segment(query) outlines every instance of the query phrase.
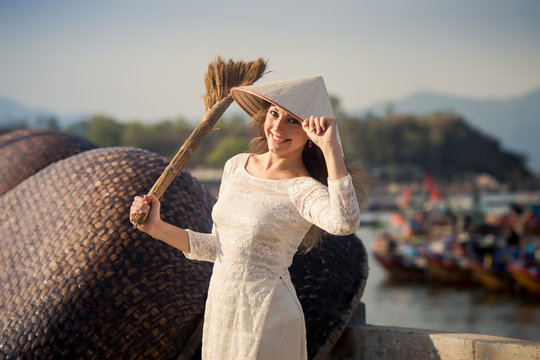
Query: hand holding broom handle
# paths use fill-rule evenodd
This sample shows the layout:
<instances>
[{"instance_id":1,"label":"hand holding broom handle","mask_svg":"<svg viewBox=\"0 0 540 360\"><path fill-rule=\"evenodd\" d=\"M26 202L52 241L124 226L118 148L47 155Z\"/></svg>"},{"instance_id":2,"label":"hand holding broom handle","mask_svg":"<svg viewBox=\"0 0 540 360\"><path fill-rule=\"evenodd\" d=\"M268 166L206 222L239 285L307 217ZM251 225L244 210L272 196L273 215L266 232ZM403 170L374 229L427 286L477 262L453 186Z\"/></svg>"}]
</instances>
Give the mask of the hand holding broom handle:
<instances>
[{"instance_id":1,"label":"hand holding broom handle","mask_svg":"<svg viewBox=\"0 0 540 360\"><path fill-rule=\"evenodd\" d=\"M226 64L219 56L214 62L210 63L205 78L206 93L204 98L205 114L202 120L182 146L155 183L149 192L160 198L173 180L182 170L186 163L208 133L226 110L233 100L229 92L232 87L250 85L256 81L264 74L266 67L266 63L261 57L255 61L246 63L241 61L237 62L230 60ZM141 214L137 214L133 218L134 227L143 224L146 220L149 212Z\"/></svg>"}]
</instances>

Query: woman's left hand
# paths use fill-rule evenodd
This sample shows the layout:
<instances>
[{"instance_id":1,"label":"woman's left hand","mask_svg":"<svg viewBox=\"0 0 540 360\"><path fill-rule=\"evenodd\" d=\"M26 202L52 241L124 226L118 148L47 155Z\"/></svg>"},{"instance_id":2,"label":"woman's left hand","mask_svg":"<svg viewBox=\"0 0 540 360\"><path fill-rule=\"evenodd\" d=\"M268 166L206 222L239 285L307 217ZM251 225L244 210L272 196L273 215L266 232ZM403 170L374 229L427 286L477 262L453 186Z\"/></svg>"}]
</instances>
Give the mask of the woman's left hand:
<instances>
[{"instance_id":1,"label":"woman's left hand","mask_svg":"<svg viewBox=\"0 0 540 360\"><path fill-rule=\"evenodd\" d=\"M321 148L328 146L340 146L337 136L337 126L335 118L328 117L310 116L304 120L302 124L304 130L308 136L311 141Z\"/></svg>"}]
</instances>

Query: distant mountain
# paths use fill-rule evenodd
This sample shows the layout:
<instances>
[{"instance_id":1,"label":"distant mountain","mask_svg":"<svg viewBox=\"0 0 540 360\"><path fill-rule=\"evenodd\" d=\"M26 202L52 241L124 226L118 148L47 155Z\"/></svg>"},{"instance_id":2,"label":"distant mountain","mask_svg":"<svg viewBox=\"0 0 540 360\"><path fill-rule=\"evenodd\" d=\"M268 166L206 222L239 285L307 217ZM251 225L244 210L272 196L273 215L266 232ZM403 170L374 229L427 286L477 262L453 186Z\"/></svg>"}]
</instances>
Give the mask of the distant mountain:
<instances>
[{"instance_id":1,"label":"distant mountain","mask_svg":"<svg viewBox=\"0 0 540 360\"><path fill-rule=\"evenodd\" d=\"M0 126L13 125L23 123L33 123L41 117L48 117L52 116L52 112L45 111L40 109L28 107L20 104L8 98L0 97Z\"/></svg>"},{"instance_id":2,"label":"distant mountain","mask_svg":"<svg viewBox=\"0 0 540 360\"><path fill-rule=\"evenodd\" d=\"M59 115L53 111L23 105L11 99L4 97L0 97L0 127L12 126L14 125L25 124L29 127L42 127L42 122L47 119L54 118L57 120L60 126L65 126L88 116L84 114L79 114Z\"/></svg>"},{"instance_id":3,"label":"distant mountain","mask_svg":"<svg viewBox=\"0 0 540 360\"><path fill-rule=\"evenodd\" d=\"M521 153L527 156L529 166L534 169L540 169L540 88L522 96L506 99L479 99L460 97L425 91L415 93L402 99L383 102L374 105L362 110L363 114L369 112L383 116L387 110L389 103L392 107L394 112L402 114L424 114L439 111L451 111L464 117L470 124L487 134L501 141L501 144L505 149Z\"/></svg>"}]
</instances>

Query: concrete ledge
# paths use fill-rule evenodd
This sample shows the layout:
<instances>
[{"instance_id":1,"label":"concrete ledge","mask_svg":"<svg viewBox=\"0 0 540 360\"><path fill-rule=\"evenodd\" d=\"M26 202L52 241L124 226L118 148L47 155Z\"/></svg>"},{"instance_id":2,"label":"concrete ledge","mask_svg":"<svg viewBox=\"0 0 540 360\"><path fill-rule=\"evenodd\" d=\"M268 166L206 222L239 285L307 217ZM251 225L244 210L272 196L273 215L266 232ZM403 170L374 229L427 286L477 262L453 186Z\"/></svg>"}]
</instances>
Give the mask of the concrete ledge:
<instances>
[{"instance_id":1,"label":"concrete ledge","mask_svg":"<svg viewBox=\"0 0 540 360\"><path fill-rule=\"evenodd\" d=\"M500 337L476 334L451 333L439 331L409 328L351 324L345 331L327 359L328 360L357 360L361 359L372 360L392 359L401 360L421 360L425 359L436 360L508 360L512 359L519 360L540 360L540 342L536 342Z\"/></svg>"}]
</instances>

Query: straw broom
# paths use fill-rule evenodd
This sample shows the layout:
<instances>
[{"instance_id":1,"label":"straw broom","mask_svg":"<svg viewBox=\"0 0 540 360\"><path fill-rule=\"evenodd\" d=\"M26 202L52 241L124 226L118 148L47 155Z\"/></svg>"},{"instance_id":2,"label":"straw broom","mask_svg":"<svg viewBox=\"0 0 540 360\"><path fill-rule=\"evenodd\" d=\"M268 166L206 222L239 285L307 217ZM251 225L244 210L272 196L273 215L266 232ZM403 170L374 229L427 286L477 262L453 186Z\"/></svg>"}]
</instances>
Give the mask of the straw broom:
<instances>
[{"instance_id":1,"label":"straw broom","mask_svg":"<svg viewBox=\"0 0 540 360\"><path fill-rule=\"evenodd\" d=\"M149 194L153 193L157 198L161 198L167 188L174 179L181 171L193 153L233 100L230 94L230 88L237 86L244 86L253 84L256 81L264 74L266 67L266 62L261 58L251 62L235 61L231 60L224 62L219 56L216 60L209 64L204 80L205 81L206 93L203 100L205 109L205 115L201 121L181 147L150 190ZM145 222L149 212L133 216L133 223L135 227L139 226Z\"/></svg>"}]
</instances>

